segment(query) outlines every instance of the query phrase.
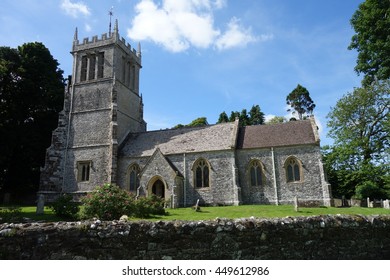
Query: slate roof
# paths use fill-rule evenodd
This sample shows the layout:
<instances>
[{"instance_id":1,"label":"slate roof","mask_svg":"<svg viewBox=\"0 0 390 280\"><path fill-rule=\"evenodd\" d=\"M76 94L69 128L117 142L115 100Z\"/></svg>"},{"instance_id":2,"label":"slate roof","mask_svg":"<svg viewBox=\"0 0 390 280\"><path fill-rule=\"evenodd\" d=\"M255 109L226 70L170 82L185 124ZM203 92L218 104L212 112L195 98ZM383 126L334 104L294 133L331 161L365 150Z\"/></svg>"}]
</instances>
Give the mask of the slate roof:
<instances>
[{"instance_id":1,"label":"slate roof","mask_svg":"<svg viewBox=\"0 0 390 280\"><path fill-rule=\"evenodd\" d=\"M200 127L185 128L164 130L152 131L140 133L130 133L120 148L120 155L123 156L136 157L151 156L158 147L164 155L175 154L224 150L234 149L237 137L238 126L238 122L233 122Z\"/></svg>"},{"instance_id":2,"label":"slate roof","mask_svg":"<svg viewBox=\"0 0 390 280\"><path fill-rule=\"evenodd\" d=\"M218 151L224 150L262 148L315 144L319 145L319 138L314 119L299 121L293 121L285 123L270 125L257 125L238 128L238 122L227 123L198 127L174 129L162 130L137 133L130 133L124 142L120 145L119 156L134 157L150 157L158 148L165 155L186 153Z\"/></svg>"},{"instance_id":3,"label":"slate roof","mask_svg":"<svg viewBox=\"0 0 390 280\"><path fill-rule=\"evenodd\" d=\"M242 127L240 129L237 144L237 149L265 148L268 147L275 147L288 146L312 144L319 144L319 139L317 131L317 127L313 119L308 120L298 121L292 121L284 123L269 125L261 125Z\"/></svg>"}]
</instances>

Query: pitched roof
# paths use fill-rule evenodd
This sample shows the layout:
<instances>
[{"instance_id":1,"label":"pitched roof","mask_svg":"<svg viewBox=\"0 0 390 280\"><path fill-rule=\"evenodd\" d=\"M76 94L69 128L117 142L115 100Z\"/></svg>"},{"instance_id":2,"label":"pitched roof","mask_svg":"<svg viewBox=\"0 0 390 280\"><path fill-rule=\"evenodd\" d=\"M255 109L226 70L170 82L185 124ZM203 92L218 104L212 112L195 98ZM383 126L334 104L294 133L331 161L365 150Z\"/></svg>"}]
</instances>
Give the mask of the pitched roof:
<instances>
[{"instance_id":1,"label":"pitched roof","mask_svg":"<svg viewBox=\"0 0 390 280\"><path fill-rule=\"evenodd\" d=\"M207 126L175 129L153 131L138 133L130 133L120 148L120 155L134 157L147 156L151 156L158 147L164 155L197 152L224 150L233 149L235 146L238 130L238 122L233 122Z\"/></svg>"},{"instance_id":2,"label":"pitched roof","mask_svg":"<svg viewBox=\"0 0 390 280\"><path fill-rule=\"evenodd\" d=\"M319 144L319 139L316 126L313 117L312 119L299 121L292 121L285 123L266 125L261 125L242 127L240 128L237 145L237 149L263 148L268 147L275 147L299 145L310 144Z\"/></svg>"}]
</instances>

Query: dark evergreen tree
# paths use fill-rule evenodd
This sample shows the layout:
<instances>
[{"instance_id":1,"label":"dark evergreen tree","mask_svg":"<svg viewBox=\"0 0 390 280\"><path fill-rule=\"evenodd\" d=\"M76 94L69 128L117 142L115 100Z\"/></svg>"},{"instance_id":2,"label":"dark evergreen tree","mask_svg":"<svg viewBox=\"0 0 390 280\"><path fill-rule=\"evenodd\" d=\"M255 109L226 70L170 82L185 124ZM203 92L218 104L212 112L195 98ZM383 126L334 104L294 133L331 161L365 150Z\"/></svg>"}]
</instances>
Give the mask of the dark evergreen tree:
<instances>
[{"instance_id":1,"label":"dark evergreen tree","mask_svg":"<svg viewBox=\"0 0 390 280\"><path fill-rule=\"evenodd\" d=\"M229 122L229 118L226 113L225 111L223 112L219 115L219 119L218 119L217 123L224 123Z\"/></svg>"},{"instance_id":2,"label":"dark evergreen tree","mask_svg":"<svg viewBox=\"0 0 390 280\"><path fill-rule=\"evenodd\" d=\"M0 186L3 192L7 191L18 195L36 192L39 182L40 167L44 165L45 151L50 144L52 130L57 126L58 112L62 109L64 88L63 72L58 68L59 64L52 56L47 48L41 43L26 43L16 49L5 47L0 47L0 166Z\"/></svg>"},{"instance_id":3,"label":"dark evergreen tree","mask_svg":"<svg viewBox=\"0 0 390 280\"><path fill-rule=\"evenodd\" d=\"M243 109L240 114L239 117L240 125L245 126L251 125L250 124L250 120L246 109Z\"/></svg>"},{"instance_id":4,"label":"dark evergreen tree","mask_svg":"<svg viewBox=\"0 0 390 280\"><path fill-rule=\"evenodd\" d=\"M250 125L259 125L264 124L265 121L264 114L261 110L259 105L253 105L249 113L249 121Z\"/></svg>"},{"instance_id":5,"label":"dark evergreen tree","mask_svg":"<svg viewBox=\"0 0 390 280\"><path fill-rule=\"evenodd\" d=\"M292 108L293 112L293 113L297 113L300 120L304 119L305 115L310 115L312 114L315 107L316 106L311 98L309 93L307 89L299 84L298 85L286 98L287 105L288 105Z\"/></svg>"},{"instance_id":6,"label":"dark evergreen tree","mask_svg":"<svg viewBox=\"0 0 390 280\"><path fill-rule=\"evenodd\" d=\"M229 118L229 122L234 122L236 118L239 118L240 117L240 113L237 111L232 111Z\"/></svg>"}]
</instances>

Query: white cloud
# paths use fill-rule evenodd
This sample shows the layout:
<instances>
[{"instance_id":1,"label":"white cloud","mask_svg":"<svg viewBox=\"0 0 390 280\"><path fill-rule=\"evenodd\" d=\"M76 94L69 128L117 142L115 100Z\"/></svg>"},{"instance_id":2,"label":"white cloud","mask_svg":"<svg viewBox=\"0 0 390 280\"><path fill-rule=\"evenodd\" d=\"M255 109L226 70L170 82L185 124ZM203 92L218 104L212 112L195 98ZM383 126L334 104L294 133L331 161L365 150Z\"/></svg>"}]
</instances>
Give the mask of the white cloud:
<instances>
[{"instance_id":1,"label":"white cloud","mask_svg":"<svg viewBox=\"0 0 390 280\"><path fill-rule=\"evenodd\" d=\"M272 39L272 35L263 35L259 38L254 36L250 28L246 28L240 25L239 19L234 17L228 24L228 30L221 36L217 40L215 44L217 48L221 50L233 48L239 46L245 46L249 43L254 42L259 40L264 41Z\"/></svg>"},{"instance_id":2,"label":"white cloud","mask_svg":"<svg viewBox=\"0 0 390 280\"><path fill-rule=\"evenodd\" d=\"M214 16L213 12L217 9L221 9L226 6L226 0L163 0L160 5L153 0L142 0L135 6L136 15L132 22L132 27L127 30L127 36L134 40L148 40L161 45L168 50L174 52L179 52L184 51L192 46L198 48L207 48L214 46L220 50L245 45L258 39L252 33L251 29L241 26L238 19L234 18L228 23L228 30L224 33L217 28L214 23Z\"/></svg>"},{"instance_id":3,"label":"white cloud","mask_svg":"<svg viewBox=\"0 0 390 280\"><path fill-rule=\"evenodd\" d=\"M62 0L60 8L65 11L65 13L75 18L76 18L80 15L86 16L90 15L90 11L89 7L82 2L72 2L69 0Z\"/></svg>"},{"instance_id":4,"label":"white cloud","mask_svg":"<svg viewBox=\"0 0 390 280\"><path fill-rule=\"evenodd\" d=\"M264 116L264 119L266 123L275 117L277 116L272 114L268 114Z\"/></svg>"},{"instance_id":5,"label":"white cloud","mask_svg":"<svg viewBox=\"0 0 390 280\"><path fill-rule=\"evenodd\" d=\"M85 25L85 30L88 32L90 32L92 29L91 25L87 23Z\"/></svg>"}]
</instances>

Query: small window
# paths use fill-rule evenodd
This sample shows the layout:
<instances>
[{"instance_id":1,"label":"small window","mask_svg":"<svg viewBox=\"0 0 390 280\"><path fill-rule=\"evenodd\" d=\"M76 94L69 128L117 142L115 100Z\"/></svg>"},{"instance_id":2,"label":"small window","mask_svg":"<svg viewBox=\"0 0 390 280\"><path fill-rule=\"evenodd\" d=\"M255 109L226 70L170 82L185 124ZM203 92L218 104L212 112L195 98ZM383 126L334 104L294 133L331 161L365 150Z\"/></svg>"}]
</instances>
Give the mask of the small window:
<instances>
[{"instance_id":1,"label":"small window","mask_svg":"<svg viewBox=\"0 0 390 280\"><path fill-rule=\"evenodd\" d=\"M88 58L86 57L88 56L83 56L81 60L81 66L80 81L86 81L87 77Z\"/></svg>"},{"instance_id":2,"label":"small window","mask_svg":"<svg viewBox=\"0 0 390 280\"><path fill-rule=\"evenodd\" d=\"M250 163L250 168L249 166L250 172L250 182L251 186L259 186L263 185L263 171L262 164L257 160L255 160Z\"/></svg>"},{"instance_id":3,"label":"small window","mask_svg":"<svg viewBox=\"0 0 390 280\"><path fill-rule=\"evenodd\" d=\"M129 169L129 191L132 192L136 192L138 187L139 187L139 179L138 175L139 171L139 168L137 164L133 164Z\"/></svg>"},{"instance_id":4,"label":"small window","mask_svg":"<svg viewBox=\"0 0 390 280\"><path fill-rule=\"evenodd\" d=\"M91 162L90 161L86 161L84 162L78 162L77 167L78 170L78 174L77 179L78 177L78 182L84 182L89 181L90 177Z\"/></svg>"},{"instance_id":5,"label":"small window","mask_svg":"<svg viewBox=\"0 0 390 280\"><path fill-rule=\"evenodd\" d=\"M97 74L97 78L103 78L104 76L104 52L102 52L98 54L98 65Z\"/></svg>"},{"instance_id":6,"label":"small window","mask_svg":"<svg viewBox=\"0 0 390 280\"><path fill-rule=\"evenodd\" d=\"M206 160L202 159L195 164L194 174L195 180L195 187L198 188L202 188L209 187L209 166Z\"/></svg>"},{"instance_id":7,"label":"small window","mask_svg":"<svg viewBox=\"0 0 390 280\"><path fill-rule=\"evenodd\" d=\"M295 158L289 158L286 162L285 169L286 167L287 181L288 182L297 182L301 181L301 165L299 161Z\"/></svg>"}]
</instances>

